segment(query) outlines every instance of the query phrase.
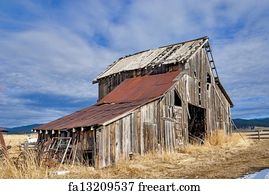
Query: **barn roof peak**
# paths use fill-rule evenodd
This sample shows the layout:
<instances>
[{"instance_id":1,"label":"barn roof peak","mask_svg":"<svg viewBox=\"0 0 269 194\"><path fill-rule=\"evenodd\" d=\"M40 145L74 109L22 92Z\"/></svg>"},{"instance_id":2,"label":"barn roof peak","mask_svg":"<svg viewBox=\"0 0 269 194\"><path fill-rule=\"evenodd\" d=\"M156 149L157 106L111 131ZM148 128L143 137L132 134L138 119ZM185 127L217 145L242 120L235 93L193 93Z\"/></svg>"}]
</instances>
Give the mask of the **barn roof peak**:
<instances>
[{"instance_id":1,"label":"barn roof peak","mask_svg":"<svg viewBox=\"0 0 269 194\"><path fill-rule=\"evenodd\" d=\"M99 75L97 77L93 82L94 84L98 80L103 78L114 74L132 70L146 68L149 66L153 66L163 64L168 64L172 63L185 61L192 56L193 52L194 53L206 43L208 42L208 37L204 36L196 39L186 41L159 47L158 48L150 49L131 54L120 58L107 67L107 69Z\"/></svg>"}]
</instances>

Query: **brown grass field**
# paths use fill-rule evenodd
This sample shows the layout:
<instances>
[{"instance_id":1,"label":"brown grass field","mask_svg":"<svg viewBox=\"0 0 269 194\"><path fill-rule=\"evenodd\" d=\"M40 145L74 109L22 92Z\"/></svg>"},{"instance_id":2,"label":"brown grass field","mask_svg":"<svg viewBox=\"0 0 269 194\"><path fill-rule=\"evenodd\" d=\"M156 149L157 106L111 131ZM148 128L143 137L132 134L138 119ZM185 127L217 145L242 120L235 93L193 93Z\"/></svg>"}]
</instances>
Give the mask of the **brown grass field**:
<instances>
[{"instance_id":1,"label":"brown grass field","mask_svg":"<svg viewBox=\"0 0 269 194\"><path fill-rule=\"evenodd\" d=\"M6 144L13 146L9 151L9 157L0 159L0 178L88 178L102 178L106 179L111 178L195 178L238 178L248 173L251 173L261 169L269 167L269 140L254 141L243 138L237 134L230 136L226 136L222 133L218 133L206 139L205 144L201 146L197 145L189 145L178 150L173 153L149 153L143 156L135 155L134 159L129 161L121 161L115 165L101 169L94 169L90 167L79 165L70 166L66 165L61 165L60 170L65 170L70 172L65 175L55 175L55 173L60 167L49 168L45 166L38 166L34 156L30 155L23 161L18 161L18 155L20 152L19 146L26 139L27 135L5 135Z\"/></svg>"}]
</instances>

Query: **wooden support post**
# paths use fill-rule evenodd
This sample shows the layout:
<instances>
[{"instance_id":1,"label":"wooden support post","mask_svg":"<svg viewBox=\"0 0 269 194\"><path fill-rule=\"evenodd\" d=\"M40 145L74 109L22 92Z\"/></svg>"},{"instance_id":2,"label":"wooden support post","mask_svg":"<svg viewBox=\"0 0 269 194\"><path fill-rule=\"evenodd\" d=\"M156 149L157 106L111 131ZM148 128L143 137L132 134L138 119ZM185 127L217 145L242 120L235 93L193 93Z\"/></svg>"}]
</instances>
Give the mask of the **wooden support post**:
<instances>
[{"instance_id":1,"label":"wooden support post","mask_svg":"<svg viewBox=\"0 0 269 194\"><path fill-rule=\"evenodd\" d=\"M71 137L68 141L67 146L65 150L64 154L61 161L60 165L63 164L65 158L69 147L71 142Z\"/></svg>"}]
</instances>

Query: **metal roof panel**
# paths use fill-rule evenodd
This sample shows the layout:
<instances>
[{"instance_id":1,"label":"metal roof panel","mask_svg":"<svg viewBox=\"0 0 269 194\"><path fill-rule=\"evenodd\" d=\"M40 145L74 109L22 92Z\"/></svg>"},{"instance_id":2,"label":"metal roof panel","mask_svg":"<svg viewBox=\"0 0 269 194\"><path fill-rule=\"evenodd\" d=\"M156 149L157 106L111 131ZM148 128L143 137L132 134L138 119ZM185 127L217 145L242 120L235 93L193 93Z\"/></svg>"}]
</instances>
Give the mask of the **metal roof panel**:
<instances>
[{"instance_id":1,"label":"metal roof panel","mask_svg":"<svg viewBox=\"0 0 269 194\"><path fill-rule=\"evenodd\" d=\"M106 70L97 77L97 80L108 76L116 73L143 68L149 65L156 64L168 64L170 60L171 61L179 61L183 59L189 59L187 58L191 56L191 53L195 52L203 42L207 40L207 37L203 37L201 38L189 41L179 43L158 48L144 51L131 55L121 58L108 67Z\"/></svg>"},{"instance_id":2,"label":"metal roof panel","mask_svg":"<svg viewBox=\"0 0 269 194\"><path fill-rule=\"evenodd\" d=\"M180 73L177 70L172 72L164 73L165 74L149 75L128 79L123 82L110 93L106 96L100 101L96 104L92 106L73 113L64 117L58 119L49 123L42 125L36 128L40 130L59 130L75 128L80 127L85 127L97 125L102 125L102 124L122 115L150 101L151 100L161 96L173 85L175 77Z\"/></svg>"}]
</instances>

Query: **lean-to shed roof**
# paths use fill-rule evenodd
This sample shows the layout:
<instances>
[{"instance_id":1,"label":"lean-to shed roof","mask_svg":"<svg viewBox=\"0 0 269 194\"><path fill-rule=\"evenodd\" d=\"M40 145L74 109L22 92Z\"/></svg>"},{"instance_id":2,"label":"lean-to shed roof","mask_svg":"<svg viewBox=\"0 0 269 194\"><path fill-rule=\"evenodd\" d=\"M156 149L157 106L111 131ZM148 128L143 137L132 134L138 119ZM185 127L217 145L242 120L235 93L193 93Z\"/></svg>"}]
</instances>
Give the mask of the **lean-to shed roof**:
<instances>
[{"instance_id":1,"label":"lean-to shed roof","mask_svg":"<svg viewBox=\"0 0 269 194\"><path fill-rule=\"evenodd\" d=\"M150 75L128 79L124 81L98 103L94 105L71 114L46 124L39 126L36 130L61 130L74 128L81 127L87 127L92 126L101 125L121 116L148 102L161 96L174 84L176 76L180 73L177 70L172 72L164 73L165 74Z\"/></svg>"},{"instance_id":2,"label":"lean-to shed roof","mask_svg":"<svg viewBox=\"0 0 269 194\"><path fill-rule=\"evenodd\" d=\"M133 109L141 104L143 102L135 102L131 103L109 104L94 105L83 109L66 116L63 117L56 120L40 126L35 129L44 130L59 130L70 129L80 127L85 127L97 125L101 125L105 122L110 120L120 115Z\"/></svg>"}]
</instances>

